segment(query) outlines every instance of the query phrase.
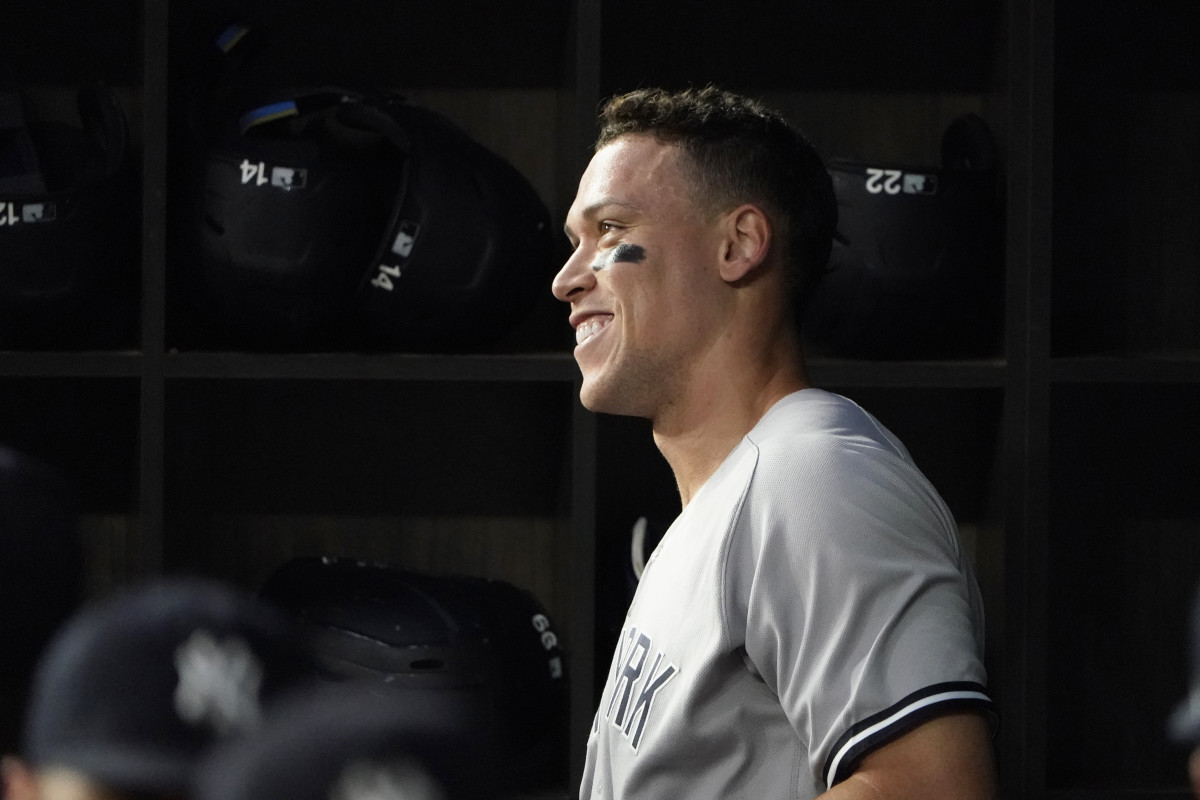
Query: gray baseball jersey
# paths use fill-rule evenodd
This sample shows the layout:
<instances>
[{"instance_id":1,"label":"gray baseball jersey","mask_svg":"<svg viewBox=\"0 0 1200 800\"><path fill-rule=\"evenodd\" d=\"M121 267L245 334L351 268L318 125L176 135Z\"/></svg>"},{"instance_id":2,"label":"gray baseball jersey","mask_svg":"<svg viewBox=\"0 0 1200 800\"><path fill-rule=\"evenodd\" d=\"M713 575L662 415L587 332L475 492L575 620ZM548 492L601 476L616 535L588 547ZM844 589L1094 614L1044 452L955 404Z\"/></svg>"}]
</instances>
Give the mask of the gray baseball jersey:
<instances>
[{"instance_id":1,"label":"gray baseball jersey","mask_svg":"<svg viewBox=\"0 0 1200 800\"><path fill-rule=\"evenodd\" d=\"M965 707L991 712L982 660L982 607L967 556L961 551L952 515L898 440L869 414L843 396L808 388L780 400L742 440L671 525L648 562L628 612L588 742L581 798L812 798L850 774L863 755L932 716Z\"/></svg>"}]
</instances>

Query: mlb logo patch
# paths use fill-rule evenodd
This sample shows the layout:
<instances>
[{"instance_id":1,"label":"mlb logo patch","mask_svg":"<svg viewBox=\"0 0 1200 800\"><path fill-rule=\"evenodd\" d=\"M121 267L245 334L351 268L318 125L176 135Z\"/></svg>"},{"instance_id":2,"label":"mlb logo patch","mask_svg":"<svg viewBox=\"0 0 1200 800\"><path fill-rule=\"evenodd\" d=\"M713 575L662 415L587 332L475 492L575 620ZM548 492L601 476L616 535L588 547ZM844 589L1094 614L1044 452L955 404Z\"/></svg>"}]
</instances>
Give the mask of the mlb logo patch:
<instances>
[{"instance_id":1,"label":"mlb logo patch","mask_svg":"<svg viewBox=\"0 0 1200 800\"><path fill-rule=\"evenodd\" d=\"M400 225L399 231L394 239L391 249L392 253L403 258L407 258L411 253L419 228L418 224L408 221L403 221Z\"/></svg>"},{"instance_id":2,"label":"mlb logo patch","mask_svg":"<svg viewBox=\"0 0 1200 800\"><path fill-rule=\"evenodd\" d=\"M299 189L304 187L306 183L306 170L286 167L273 167L271 174L271 185L286 190Z\"/></svg>"},{"instance_id":3,"label":"mlb logo patch","mask_svg":"<svg viewBox=\"0 0 1200 800\"><path fill-rule=\"evenodd\" d=\"M42 203L28 203L23 206L21 218L23 222L29 223L54 221L56 217L56 205L52 202L46 202Z\"/></svg>"}]
</instances>

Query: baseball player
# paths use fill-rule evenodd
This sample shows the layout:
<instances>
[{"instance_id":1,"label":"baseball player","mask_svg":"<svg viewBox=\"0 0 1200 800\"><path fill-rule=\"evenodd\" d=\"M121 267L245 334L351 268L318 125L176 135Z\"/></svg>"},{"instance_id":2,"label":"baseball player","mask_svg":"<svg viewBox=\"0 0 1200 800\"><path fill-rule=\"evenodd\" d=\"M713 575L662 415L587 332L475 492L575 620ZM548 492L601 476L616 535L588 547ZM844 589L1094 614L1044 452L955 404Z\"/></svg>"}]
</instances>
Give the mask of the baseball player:
<instances>
[{"instance_id":1,"label":"baseball player","mask_svg":"<svg viewBox=\"0 0 1200 800\"><path fill-rule=\"evenodd\" d=\"M1168 721L1168 734L1171 741L1189 749L1188 768L1188 777L1194 796L1200 800L1200 586L1192 599L1188 640L1190 676L1187 694L1173 710Z\"/></svg>"},{"instance_id":2,"label":"baseball player","mask_svg":"<svg viewBox=\"0 0 1200 800\"><path fill-rule=\"evenodd\" d=\"M188 797L198 763L213 745L254 731L275 698L316 678L315 661L290 618L257 598L213 580L197 578L162 578L126 589L81 609L54 635L35 672L19 755L6 755L0 765L4 800L114 800Z\"/></svg>"},{"instance_id":3,"label":"baseball player","mask_svg":"<svg viewBox=\"0 0 1200 800\"><path fill-rule=\"evenodd\" d=\"M580 798L891 798L992 798L997 790L990 733L993 707L985 688L981 600L951 514L898 439L853 401L812 386L804 370L798 313L827 260L836 224L836 206L828 174L813 148L777 114L753 100L712 88L674 92L641 90L610 100L601 114L601 132L564 227L575 250L553 281L553 293L570 306L583 404L593 411L651 419L655 442L674 472L683 507L646 565L625 621L589 737Z\"/></svg>"},{"instance_id":4,"label":"baseball player","mask_svg":"<svg viewBox=\"0 0 1200 800\"><path fill-rule=\"evenodd\" d=\"M485 720L449 692L413 692L359 680L328 683L293 695L275 706L254 735L222 742L200 763L194 790L194 800L480 800L497 797L495 763L490 759Z\"/></svg>"}]
</instances>

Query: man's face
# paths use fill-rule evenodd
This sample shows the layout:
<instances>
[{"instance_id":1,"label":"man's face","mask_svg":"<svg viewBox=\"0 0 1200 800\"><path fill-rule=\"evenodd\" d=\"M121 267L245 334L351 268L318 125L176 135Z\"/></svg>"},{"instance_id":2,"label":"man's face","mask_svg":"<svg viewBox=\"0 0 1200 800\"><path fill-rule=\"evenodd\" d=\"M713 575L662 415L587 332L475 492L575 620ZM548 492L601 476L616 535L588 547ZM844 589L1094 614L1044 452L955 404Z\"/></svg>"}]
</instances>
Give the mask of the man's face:
<instances>
[{"instance_id":1,"label":"man's face","mask_svg":"<svg viewBox=\"0 0 1200 800\"><path fill-rule=\"evenodd\" d=\"M128 800L128 795L105 787L72 770L55 768L35 770L14 756L5 756L0 768L3 779L3 800ZM164 795L162 800L173 800Z\"/></svg>"},{"instance_id":2,"label":"man's face","mask_svg":"<svg viewBox=\"0 0 1200 800\"><path fill-rule=\"evenodd\" d=\"M679 149L644 135L625 135L596 152L584 174L564 227L575 249L552 283L555 297L571 304L570 324L576 329L575 357L583 377L581 402L594 411L654 418L686 391L691 370L721 330L721 280L714 266L721 249L719 230L697 207L691 195L692 188L679 163Z\"/></svg>"}]
</instances>

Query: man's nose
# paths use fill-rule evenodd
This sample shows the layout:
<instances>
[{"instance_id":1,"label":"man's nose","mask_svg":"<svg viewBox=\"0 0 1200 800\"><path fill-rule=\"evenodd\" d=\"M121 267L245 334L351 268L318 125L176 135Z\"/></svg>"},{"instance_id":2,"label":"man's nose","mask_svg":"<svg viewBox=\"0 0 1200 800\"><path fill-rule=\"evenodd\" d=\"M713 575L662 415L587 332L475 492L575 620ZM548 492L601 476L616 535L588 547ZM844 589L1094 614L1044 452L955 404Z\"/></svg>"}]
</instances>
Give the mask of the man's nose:
<instances>
[{"instance_id":1,"label":"man's nose","mask_svg":"<svg viewBox=\"0 0 1200 800\"><path fill-rule=\"evenodd\" d=\"M583 247L577 247L571 256L564 264L552 281L552 292L557 299L566 302L571 302L576 299L578 294L585 292L595 285L595 271L592 269L590 255Z\"/></svg>"}]
</instances>

